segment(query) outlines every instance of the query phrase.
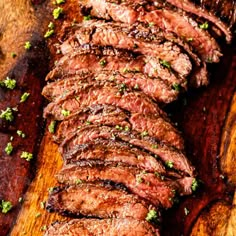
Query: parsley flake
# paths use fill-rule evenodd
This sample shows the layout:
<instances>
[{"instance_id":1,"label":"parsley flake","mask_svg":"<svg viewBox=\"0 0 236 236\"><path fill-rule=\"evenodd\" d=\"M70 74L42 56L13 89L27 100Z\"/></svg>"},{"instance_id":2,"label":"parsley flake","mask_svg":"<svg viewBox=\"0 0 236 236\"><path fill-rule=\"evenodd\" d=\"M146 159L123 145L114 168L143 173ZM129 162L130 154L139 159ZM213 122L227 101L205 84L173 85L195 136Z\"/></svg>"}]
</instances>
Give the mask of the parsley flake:
<instances>
[{"instance_id":1,"label":"parsley flake","mask_svg":"<svg viewBox=\"0 0 236 236\"><path fill-rule=\"evenodd\" d=\"M54 19L58 19L63 12L63 8L59 7L55 9L54 9L52 14L53 14Z\"/></svg>"},{"instance_id":2,"label":"parsley flake","mask_svg":"<svg viewBox=\"0 0 236 236\"><path fill-rule=\"evenodd\" d=\"M23 159L26 159L26 161L31 161L29 160L33 159L33 154L25 151L23 151L20 157Z\"/></svg>"},{"instance_id":3,"label":"parsley flake","mask_svg":"<svg viewBox=\"0 0 236 236\"><path fill-rule=\"evenodd\" d=\"M24 48L27 50L29 50L32 46L30 42L28 41L26 42L25 43Z\"/></svg>"},{"instance_id":4,"label":"parsley flake","mask_svg":"<svg viewBox=\"0 0 236 236\"><path fill-rule=\"evenodd\" d=\"M26 101L30 95L30 93L24 92L26 93L22 94L20 101L22 103Z\"/></svg>"},{"instance_id":5,"label":"parsley flake","mask_svg":"<svg viewBox=\"0 0 236 236\"><path fill-rule=\"evenodd\" d=\"M2 110L0 116L0 118L7 120L5 121L10 121L10 122L14 120L14 117L12 109L8 107L6 110Z\"/></svg>"}]
</instances>

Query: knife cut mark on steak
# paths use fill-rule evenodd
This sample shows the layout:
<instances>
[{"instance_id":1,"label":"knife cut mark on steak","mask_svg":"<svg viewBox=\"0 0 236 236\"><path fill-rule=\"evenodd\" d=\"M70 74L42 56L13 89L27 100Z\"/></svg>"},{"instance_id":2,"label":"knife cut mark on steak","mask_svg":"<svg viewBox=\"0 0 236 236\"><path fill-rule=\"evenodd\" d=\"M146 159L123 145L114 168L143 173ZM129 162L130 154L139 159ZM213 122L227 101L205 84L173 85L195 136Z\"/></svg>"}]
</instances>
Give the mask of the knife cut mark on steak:
<instances>
[{"instance_id":1,"label":"knife cut mark on steak","mask_svg":"<svg viewBox=\"0 0 236 236\"><path fill-rule=\"evenodd\" d=\"M160 60L157 58L149 56L142 56L144 55L135 56L131 53L125 50L121 50L115 49L111 47L105 47L93 46L86 44L78 48L79 49L72 53L67 54L60 59L57 63L55 68L47 74L46 80L60 78L66 75L71 75L84 73L89 72L97 73L105 70L115 72L113 71L118 71L122 73L135 72L141 72L149 76L160 78L164 81L171 85L178 84L186 88L187 82L186 78L178 76L171 68L167 68L161 64Z\"/></svg>"},{"instance_id":2,"label":"knife cut mark on steak","mask_svg":"<svg viewBox=\"0 0 236 236\"><path fill-rule=\"evenodd\" d=\"M164 163L171 162L174 169L190 175L192 177L194 169L191 165L183 153L170 146L163 144L162 142L150 137L147 133L140 134L134 131L116 130L118 129L106 126L89 125L79 130L75 133L66 138L60 146L60 151L64 154L71 151L75 146L88 143L97 139L116 139L124 141L150 152L156 154Z\"/></svg>"},{"instance_id":3,"label":"knife cut mark on steak","mask_svg":"<svg viewBox=\"0 0 236 236\"><path fill-rule=\"evenodd\" d=\"M130 91L126 90L125 91L121 91L119 86L114 86L106 85L99 83L94 83L92 84L83 84L76 92L72 92L64 96L60 97L53 102L50 103L44 110L44 117L51 117L55 120L62 120L66 117L63 115L63 111L68 111L71 115L84 108L91 105L100 104L113 105L121 108L128 111L136 113L151 114L161 115L166 118L166 114L159 108L157 104L152 101L151 99L141 92Z\"/></svg>"},{"instance_id":4,"label":"knife cut mark on steak","mask_svg":"<svg viewBox=\"0 0 236 236\"><path fill-rule=\"evenodd\" d=\"M183 53L183 51L177 45L170 41L166 41L164 37L158 41L153 40L154 42L145 40L137 39L131 36L131 32L129 32L130 29L124 24L108 22L108 23L100 21L88 21L80 24L74 35L71 36L68 41L64 42L61 47L63 49L62 52L66 51L65 48L67 48L67 51L74 51L77 45L91 44L105 46L112 46L117 48L131 50L136 53L140 53L144 55L151 55L160 59L168 62L173 69L182 76L187 76L191 71L192 65L187 54ZM64 47L63 44L67 44Z\"/></svg>"},{"instance_id":5,"label":"knife cut mark on steak","mask_svg":"<svg viewBox=\"0 0 236 236\"><path fill-rule=\"evenodd\" d=\"M145 220L150 209L152 209L157 211L151 204L144 200L137 197L136 195L130 194L122 190L114 188L110 186L102 186L102 184L80 183L80 184L64 187L57 189L50 194L47 204L46 208L50 211L55 211L65 215L80 216L90 217L105 218L118 218L122 219L127 218L131 218L139 220Z\"/></svg>"},{"instance_id":6,"label":"knife cut mark on steak","mask_svg":"<svg viewBox=\"0 0 236 236\"><path fill-rule=\"evenodd\" d=\"M72 133L76 132L79 126L81 128L89 124L104 125L112 126L119 130L134 130L140 133L147 132L149 136L156 138L161 141L180 150L184 150L184 142L179 132L170 123L161 117L157 115L153 116L149 115L143 115L139 113L132 113L130 114L118 108L112 106L102 105L96 105L83 110L78 112L73 115L68 117L60 123L54 140L60 143L61 142Z\"/></svg>"},{"instance_id":7,"label":"knife cut mark on steak","mask_svg":"<svg viewBox=\"0 0 236 236\"><path fill-rule=\"evenodd\" d=\"M75 90L79 87L81 82L89 82L102 81L100 82L112 81L119 84L123 84L131 90L140 90L155 100L159 102L165 103L169 103L177 99L179 92L165 82L158 78L152 78L141 73L134 73L130 72L128 73L124 73L108 71L104 71L97 73L92 73L77 75L72 75L50 83L45 86L42 93L48 100L54 100L66 91L70 91Z\"/></svg>"},{"instance_id":8,"label":"knife cut mark on steak","mask_svg":"<svg viewBox=\"0 0 236 236\"><path fill-rule=\"evenodd\" d=\"M103 181L109 180L113 182L123 184L132 193L151 202L154 205L158 207L168 208L173 205L173 199L175 195L175 192L181 195L187 195L192 193L191 188L194 177L185 177L181 179L172 180L167 178L163 179L160 177L152 173L147 172L133 167L109 164L87 161L89 162L83 162L81 161L75 165L71 164L64 166L56 176L59 183L66 184L75 184L78 179L82 181L88 182Z\"/></svg>"},{"instance_id":9,"label":"knife cut mark on steak","mask_svg":"<svg viewBox=\"0 0 236 236\"><path fill-rule=\"evenodd\" d=\"M148 1L140 0L133 2L134 1L117 2L105 0L87 0L85 1L79 1L80 4L86 7L91 8L90 14L97 17L109 20L112 19L112 20L132 24L137 22L152 23L164 30L173 32L177 34L180 38L184 38L188 37L186 40L193 46L204 61L208 62L210 60L213 62L219 62L219 58L221 55L219 46L215 40L205 30L201 29L195 21L182 12L177 12L162 6L162 3L157 3L161 5L160 9L156 9L152 6L148 5ZM189 38L194 40L188 40Z\"/></svg>"},{"instance_id":10,"label":"knife cut mark on steak","mask_svg":"<svg viewBox=\"0 0 236 236\"><path fill-rule=\"evenodd\" d=\"M146 221L142 221L129 218L123 219L118 219L112 218L114 219L74 219L67 222L58 222L53 225L51 225L45 234L45 236L57 236L78 235L89 236L93 235L114 236L159 236L159 230L155 228L149 223Z\"/></svg>"}]
</instances>

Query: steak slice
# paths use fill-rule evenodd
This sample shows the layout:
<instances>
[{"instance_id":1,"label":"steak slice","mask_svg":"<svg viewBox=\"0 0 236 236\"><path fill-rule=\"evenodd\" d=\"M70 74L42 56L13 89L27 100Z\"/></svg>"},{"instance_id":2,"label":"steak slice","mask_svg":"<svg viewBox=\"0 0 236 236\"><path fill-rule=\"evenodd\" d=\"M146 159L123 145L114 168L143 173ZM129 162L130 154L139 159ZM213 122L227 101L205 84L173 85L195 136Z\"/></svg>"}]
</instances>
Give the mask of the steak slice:
<instances>
[{"instance_id":1,"label":"steak slice","mask_svg":"<svg viewBox=\"0 0 236 236\"><path fill-rule=\"evenodd\" d=\"M185 177L181 179L172 180L167 178L162 178L158 175L141 170L134 167L123 166L120 164L116 165L102 162L93 162L91 161L83 162L82 161L75 164L65 165L56 175L58 182L64 184L75 184L79 180L86 182L107 181L112 181L112 182L124 185L130 192L136 195L149 201L154 205L158 207L169 208L173 205L173 198L175 197L175 193L182 195L187 195L192 193L191 187L193 182L194 178L190 177Z\"/></svg>"},{"instance_id":2,"label":"steak slice","mask_svg":"<svg viewBox=\"0 0 236 236\"><path fill-rule=\"evenodd\" d=\"M60 152L64 155L72 150L75 146L88 143L97 139L110 139L121 140L155 154L165 163L171 163L174 169L189 175L192 176L194 168L191 165L184 154L180 151L172 147L162 143L162 142L150 137L147 132L141 134L134 131L120 130L111 127L105 126L91 125L87 125L89 126L84 127L65 139L60 146Z\"/></svg>"},{"instance_id":3,"label":"steak slice","mask_svg":"<svg viewBox=\"0 0 236 236\"><path fill-rule=\"evenodd\" d=\"M184 143L183 139L180 134L173 125L158 115L145 115L138 113L132 113L126 112L116 107L104 105L96 105L91 107L88 107L84 110L78 112L73 115L69 116L60 123L55 136L54 135L54 140L59 143L61 142L72 133L76 132L78 128L91 124L112 126L119 130L128 130L132 129L141 133L148 131L148 135L162 141L164 143L174 147L183 151L184 147Z\"/></svg>"},{"instance_id":4,"label":"steak slice","mask_svg":"<svg viewBox=\"0 0 236 236\"><path fill-rule=\"evenodd\" d=\"M200 28L196 22L181 11L175 11L165 6L160 1L155 4L161 9L156 9L153 4L149 4L149 1L142 0L130 1L132 0L123 1L95 0L78 1L81 5L91 9L90 14L97 17L109 20L119 21L124 23L133 24L137 22L141 22L154 24L164 30L176 33L180 38L186 39L193 47L199 55L205 61L219 62L219 58L221 55L219 46L215 40L207 31Z\"/></svg>"},{"instance_id":5,"label":"steak slice","mask_svg":"<svg viewBox=\"0 0 236 236\"><path fill-rule=\"evenodd\" d=\"M218 18L213 14L207 10L195 4L189 0L181 1L183 0L167 0L169 3L179 8L185 10L183 11L189 12L199 17L201 17L210 22L211 22L217 27L225 34L226 38L226 39L229 43L232 39L232 35L229 27L228 27ZM215 1L210 1L213 2Z\"/></svg>"},{"instance_id":6,"label":"steak slice","mask_svg":"<svg viewBox=\"0 0 236 236\"><path fill-rule=\"evenodd\" d=\"M161 175L168 175L180 177L176 173L172 173L168 172L160 160L159 160L152 155L137 148L131 146L127 143L121 141L105 140L99 140L99 139L92 142L80 145L76 145L71 151L66 153L63 157L65 164L72 164L82 160L97 160L107 162L112 162L121 163L151 172L155 173L159 173Z\"/></svg>"},{"instance_id":7,"label":"steak slice","mask_svg":"<svg viewBox=\"0 0 236 236\"><path fill-rule=\"evenodd\" d=\"M73 90L77 90L81 82L90 81L88 82L102 81L100 82L113 81L119 84L123 84L131 90L140 90L153 99L159 102L165 103L169 103L177 99L179 93L179 89L175 89L164 81L158 78L153 78L145 75L141 73L124 73L108 71L102 71L96 74L91 73L79 75L72 75L53 82L46 85L42 91L42 95L46 97L47 99L51 101L62 95L65 91L68 92Z\"/></svg>"},{"instance_id":8,"label":"steak slice","mask_svg":"<svg viewBox=\"0 0 236 236\"><path fill-rule=\"evenodd\" d=\"M83 73L88 72L98 73L104 70L115 72L113 71L118 71L123 73L134 72L141 72L149 76L160 78L164 81L171 85L178 84L185 88L187 84L186 78L181 77L176 74L170 67L168 63L161 62L158 58L150 56L146 56L142 55L134 56L132 53L125 50L120 50L109 47L93 46L86 44L78 48L75 52L67 54L60 59L57 63L55 68L47 74L46 80L60 78L66 75L71 75Z\"/></svg>"},{"instance_id":9,"label":"steak slice","mask_svg":"<svg viewBox=\"0 0 236 236\"><path fill-rule=\"evenodd\" d=\"M119 86L113 86L109 84L95 83L89 84L81 84L79 89L59 98L47 105L47 106L44 110L44 117L50 118L50 117L54 120L62 120L70 114L74 114L78 111L88 106L96 104L104 104L116 106L128 111L136 113L151 114L160 114L166 117L166 114L159 108L157 104L152 101L151 99L141 92L132 91L124 90Z\"/></svg>"},{"instance_id":10,"label":"steak slice","mask_svg":"<svg viewBox=\"0 0 236 236\"><path fill-rule=\"evenodd\" d=\"M50 211L55 211L65 215L80 216L102 218L131 218L139 220L145 220L150 209L156 210L151 204L133 194L129 194L125 191L120 189L114 188L110 185L111 186L104 186L100 184L84 183L79 183L79 184L66 187L58 188L51 193L48 200L47 204L46 209Z\"/></svg>"},{"instance_id":11,"label":"steak slice","mask_svg":"<svg viewBox=\"0 0 236 236\"><path fill-rule=\"evenodd\" d=\"M58 222L50 226L44 235L45 236L66 236L71 235L90 236L92 235L113 236L159 236L159 230L154 228L151 224L146 221L137 220L130 218L122 219L118 219L112 218L114 219L74 219L67 222Z\"/></svg>"},{"instance_id":12,"label":"steak slice","mask_svg":"<svg viewBox=\"0 0 236 236\"><path fill-rule=\"evenodd\" d=\"M117 48L130 50L136 53L140 53L144 55L151 55L165 61L169 63L172 69L176 71L180 75L185 77L190 74L192 69L192 65L190 60L187 54L183 53L180 47L172 42L160 37L156 40L144 39L132 37L132 33L127 25L125 24L109 22L107 23L103 21L94 21L90 20L82 23L77 26L78 28L75 33L75 34L62 44L67 44L61 46L63 52L65 52L65 48L67 48L67 51L75 51L76 46L80 45L89 44L105 46L112 46Z\"/></svg>"}]
</instances>

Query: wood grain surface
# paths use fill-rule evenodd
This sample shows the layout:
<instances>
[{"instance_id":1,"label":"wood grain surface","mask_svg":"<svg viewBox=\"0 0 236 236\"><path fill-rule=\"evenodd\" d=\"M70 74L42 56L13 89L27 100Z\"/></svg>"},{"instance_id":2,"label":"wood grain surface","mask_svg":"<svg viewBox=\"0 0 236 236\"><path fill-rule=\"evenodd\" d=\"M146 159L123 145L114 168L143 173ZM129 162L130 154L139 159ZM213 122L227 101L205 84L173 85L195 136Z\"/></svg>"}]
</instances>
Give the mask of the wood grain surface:
<instances>
[{"instance_id":1,"label":"wood grain surface","mask_svg":"<svg viewBox=\"0 0 236 236\"><path fill-rule=\"evenodd\" d=\"M236 149L235 143L236 133L236 97L235 93L236 83L236 73L235 69L236 61L235 48L231 46L226 46L223 50L224 56L218 65L214 65L210 68L211 74L211 82L208 87L190 91L177 101L165 108L168 113L171 113L172 120L177 123L185 138L187 155L197 169L198 177L201 181L201 185L198 191L193 195L185 198L181 198L179 203L171 209L164 213L162 235L166 236L195 235L193 236L212 235L236 235L235 223L236 221L235 206L236 196L234 198L236 174L234 166ZM51 136L46 127L40 147L39 153L37 157L35 178L30 185L27 192L23 198L22 206L15 224L10 234L12 236L24 235L31 236L41 236L48 225L57 220L65 220L66 218L54 213L50 213L45 210L44 206L48 196L48 189L57 185L54 175L61 169L62 161L57 149L57 145L52 142ZM60 31L63 20L73 21L81 19L80 15L74 13L78 11L76 1L68 0L64 8L64 17L56 22L55 22L57 34L56 35L60 36ZM51 54L56 56L51 58L51 66L57 58L56 49L53 45L59 41L54 37L48 41L48 46L51 51ZM186 216L185 212L187 208L189 212ZM48 22L52 19L44 19Z\"/></svg>"}]
</instances>

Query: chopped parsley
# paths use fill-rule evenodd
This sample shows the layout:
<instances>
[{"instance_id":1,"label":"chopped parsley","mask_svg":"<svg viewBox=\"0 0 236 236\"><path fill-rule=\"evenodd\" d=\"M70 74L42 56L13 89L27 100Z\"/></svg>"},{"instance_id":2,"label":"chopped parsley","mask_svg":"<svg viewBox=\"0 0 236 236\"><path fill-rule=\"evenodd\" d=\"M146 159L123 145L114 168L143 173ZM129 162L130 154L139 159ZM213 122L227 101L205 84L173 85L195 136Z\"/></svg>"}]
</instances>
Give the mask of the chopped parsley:
<instances>
[{"instance_id":1,"label":"chopped parsley","mask_svg":"<svg viewBox=\"0 0 236 236\"><path fill-rule=\"evenodd\" d=\"M153 150L154 149L157 149L159 147L157 146L159 145L156 144L152 145Z\"/></svg>"},{"instance_id":2,"label":"chopped parsley","mask_svg":"<svg viewBox=\"0 0 236 236\"><path fill-rule=\"evenodd\" d=\"M42 231L46 231L47 230L47 226L45 225L41 227L40 230Z\"/></svg>"},{"instance_id":3,"label":"chopped parsley","mask_svg":"<svg viewBox=\"0 0 236 236\"><path fill-rule=\"evenodd\" d=\"M157 211L152 209L152 210L149 211L146 217L146 221L151 222L156 222L158 220L158 216Z\"/></svg>"},{"instance_id":4,"label":"chopped parsley","mask_svg":"<svg viewBox=\"0 0 236 236\"><path fill-rule=\"evenodd\" d=\"M48 192L51 194L56 188L57 187L50 187L49 189L48 187Z\"/></svg>"},{"instance_id":5,"label":"chopped parsley","mask_svg":"<svg viewBox=\"0 0 236 236\"><path fill-rule=\"evenodd\" d=\"M89 15L85 16L84 15L83 20L86 21L91 20L91 16Z\"/></svg>"},{"instance_id":6,"label":"chopped parsley","mask_svg":"<svg viewBox=\"0 0 236 236\"><path fill-rule=\"evenodd\" d=\"M35 218L37 218L41 216L41 212L40 214L39 212L35 214Z\"/></svg>"},{"instance_id":7,"label":"chopped parsley","mask_svg":"<svg viewBox=\"0 0 236 236\"><path fill-rule=\"evenodd\" d=\"M12 205L10 201L6 201L2 200L0 206L1 210L2 208L2 213L6 214L7 213L12 209Z\"/></svg>"},{"instance_id":8,"label":"chopped parsley","mask_svg":"<svg viewBox=\"0 0 236 236\"><path fill-rule=\"evenodd\" d=\"M81 184L84 182L80 179L76 179L78 180L75 180L75 184L78 184L76 185Z\"/></svg>"},{"instance_id":9,"label":"chopped parsley","mask_svg":"<svg viewBox=\"0 0 236 236\"><path fill-rule=\"evenodd\" d=\"M171 68L170 63L165 60L160 60L160 64L166 68L170 69Z\"/></svg>"},{"instance_id":10,"label":"chopped parsley","mask_svg":"<svg viewBox=\"0 0 236 236\"><path fill-rule=\"evenodd\" d=\"M32 46L30 42L28 41L26 42L25 43L24 48L27 50L29 50Z\"/></svg>"},{"instance_id":11,"label":"chopped parsley","mask_svg":"<svg viewBox=\"0 0 236 236\"><path fill-rule=\"evenodd\" d=\"M121 131L122 129L123 131L123 127L122 127L118 125L115 126L116 129Z\"/></svg>"},{"instance_id":12,"label":"chopped parsley","mask_svg":"<svg viewBox=\"0 0 236 236\"><path fill-rule=\"evenodd\" d=\"M26 93L22 94L20 101L22 103L26 101L30 95L30 93L24 92Z\"/></svg>"},{"instance_id":13,"label":"chopped parsley","mask_svg":"<svg viewBox=\"0 0 236 236\"><path fill-rule=\"evenodd\" d=\"M187 38L188 43L189 42L192 42L193 40L193 38Z\"/></svg>"},{"instance_id":14,"label":"chopped parsley","mask_svg":"<svg viewBox=\"0 0 236 236\"><path fill-rule=\"evenodd\" d=\"M173 162L171 161L167 161L166 164L167 167L169 168L173 168Z\"/></svg>"},{"instance_id":15,"label":"chopped parsley","mask_svg":"<svg viewBox=\"0 0 236 236\"><path fill-rule=\"evenodd\" d=\"M172 85L172 89L176 91L180 91L181 89L181 88L180 84L175 83Z\"/></svg>"},{"instance_id":16,"label":"chopped parsley","mask_svg":"<svg viewBox=\"0 0 236 236\"><path fill-rule=\"evenodd\" d=\"M198 181L194 178L192 182L192 186L191 187L193 191L196 191L198 187Z\"/></svg>"},{"instance_id":17,"label":"chopped parsley","mask_svg":"<svg viewBox=\"0 0 236 236\"><path fill-rule=\"evenodd\" d=\"M11 57L14 58L18 55L14 52L11 52Z\"/></svg>"},{"instance_id":18,"label":"chopped parsley","mask_svg":"<svg viewBox=\"0 0 236 236\"><path fill-rule=\"evenodd\" d=\"M10 122L14 120L14 117L12 109L8 107L6 110L2 110L0 116L0 118L7 120L5 121L10 121Z\"/></svg>"},{"instance_id":19,"label":"chopped parsley","mask_svg":"<svg viewBox=\"0 0 236 236\"><path fill-rule=\"evenodd\" d=\"M6 79L0 82L0 86L5 87L5 88L13 90L16 86L16 80L12 79L11 79L8 77L6 77Z\"/></svg>"},{"instance_id":20,"label":"chopped parsley","mask_svg":"<svg viewBox=\"0 0 236 236\"><path fill-rule=\"evenodd\" d=\"M45 34L44 33L44 38L48 38L54 34L54 29L51 29L47 30Z\"/></svg>"},{"instance_id":21,"label":"chopped parsley","mask_svg":"<svg viewBox=\"0 0 236 236\"><path fill-rule=\"evenodd\" d=\"M6 147L5 150L6 154L9 155L12 153L13 149L13 147L11 142L8 142Z\"/></svg>"},{"instance_id":22,"label":"chopped parsley","mask_svg":"<svg viewBox=\"0 0 236 236\"><path fill-rule=\"evenodd\" d=\"M107 63L108 62L104 59L100 61L99 64L103 67L105 67Z\"/></svg>"},{"instance_id":23,"label":"chopped parsley","mask_svg":"<svg viewBox=\"0 0 236 236\"><path fill-rule=\"evenodd\" d=\"M147 131L143 131L141 134L142 137L144 137L148 135L148 132Z\"/></svg>"},{"instance_id":24,"label":"chopped parsley","mask_svg":"<svg viewBox=\"0 0 236 236\"><path fill-rule=\"evenodd\" d=\"M50 22L48 25L49 30L50 29L54 29L55 26L53 22Z\"/></svg>"},{"instance_id":25,"label":"chopped parsley","mask_svg":"<svg viewBox=\"0 0 236 236\"><path fill-rule=\"evenodd\" d=\"M205 30L209 28L209 26L208 22L206 22L198 26L200 27L200 28Z\"/></svg>"},{"instance_id":26,"label":"chopped parsley","mask_svg":"<svg viewBox=\"0 0 236 236\"><path fill-rule=\"evenodd\" d=\"M136 176L136 183L140 184L141 182L142 184L143 180L141 176Z\"/></svg>"},{"instance_id":27,"label":"chopped parsley","mask_svg":"<svg viewBox=\"0 0 236 236\"><path fill-rule=\"evenodd\" d=\"M154 25L154 22L150 22L148 26L151 27L155 26Z\"/></svg>"},{"instance_id":28,"label":"chopped parsley","mask_svg":"<svg viewBox=\"0 0 236 236\"><path fill-rule=\"evenodd\" d=\"M125 83L123 83L119 85L119 92L123 92L126 91L127 87Z\"/></svg>"},{"instance_id":29,"label":"chopped parsley","mask_svg":"<svg viewBox=\"0 0 236 236\"><path fill-rule=\"evenodd\" d=\"M66 110L63 109L61 112L62 115L65 116L65 117L70 115L70 111Z\"/></svg>"},{"instance_id":30,"label":"chopped parsley","mask_svg":"<svg viewBox=\"0 0 236 236\"><path fill-rule=\"evenodd\" d=\"M56 121L51 121L48 127L48 131L51 133L55 133L55 131Z\"/></svg>"},{"instance_id":31,"label":"chopped parsley","mask_svg":"<svg viewBox=\"0 0 236 236\"><path fill-rule=\"evenodd\" d=\"M55 8L57 9L54 9L52 14L53 14L54 19L58 19L63 12L63 8L59 7Z\"/></svg>"},{"instance_id":32,"label":"chopped parsley","mask_svg":"<svg viewBox=\"0 0 236 236\"><path fill-rule=\"evenodd\" d=\"M24 132L20 130L16 130L18 131L16 132L19 137L25 138L26 137L25 133L22 133Z\"/></svg>"},{"instance_id":33,"label":"chopped parsley","mask_svg":"<svg viewBox=\"0 0 236 236\"><path fill-rule=\"evenodd\" d=\"M23 159L26 159L26 161L31 161L29 160L33 159L33 154L25 151L23 151L20 157Z\"/></svg>"},{"instance_id":34,"label":"chopped parsley","mask_svg":"<svg viewBox=\"0 0 236 236\"><path fill-rule=\"evenodd\" d=\"M57 5L65 3L65 0L56 0L55 3L55 4L59 4Z\"/></svg>"},{"instance_id":35,"label":"chopped parsley","mask_svg":"<svg viewBox=\"0 0 236 236\"><path fill-rule=\"evenodd\" d=\"M124 130L126 131L130 131L130 128L127 126L125 126Z\"/></svg>"}]
</instances>

